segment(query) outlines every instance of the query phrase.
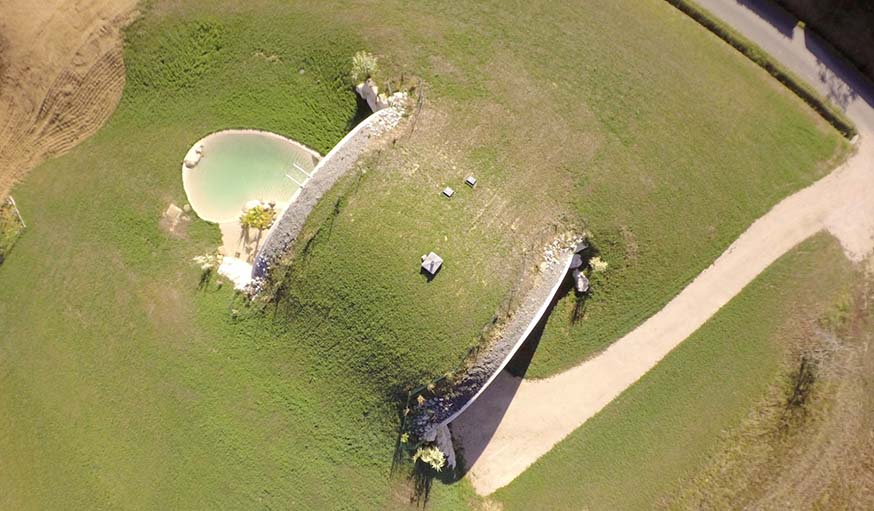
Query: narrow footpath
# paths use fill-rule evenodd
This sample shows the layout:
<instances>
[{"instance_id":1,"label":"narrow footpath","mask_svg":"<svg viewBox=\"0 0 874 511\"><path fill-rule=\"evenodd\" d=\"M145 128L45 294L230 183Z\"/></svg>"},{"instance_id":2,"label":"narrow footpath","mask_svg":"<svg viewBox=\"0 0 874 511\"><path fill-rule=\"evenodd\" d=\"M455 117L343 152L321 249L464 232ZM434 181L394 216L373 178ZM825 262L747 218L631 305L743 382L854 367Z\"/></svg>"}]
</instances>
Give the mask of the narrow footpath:
<instances>
[{"instance_id":1,"label":"narrow footpath","mask_svg":"<svg viewBox=\"0 0 874 511\"><path fill-rule=\"evenodd\" d=\"M825 229L838 238L848 258L858 262L874 250L874 88L828 49L778 12L757 6L755 1L699 0L700 4L780 60L787 67L841 107L857 126L860 135L856 154L828 176L785 199L755 222L710 266L660 311L593 359L545 380L521 380L504 371L468 410L452 423L453 433L471 464L468 474L477 493L485 496L510 483L534 462L638 380L777 259L809 237Z\"/></svg>"}]
</instances>

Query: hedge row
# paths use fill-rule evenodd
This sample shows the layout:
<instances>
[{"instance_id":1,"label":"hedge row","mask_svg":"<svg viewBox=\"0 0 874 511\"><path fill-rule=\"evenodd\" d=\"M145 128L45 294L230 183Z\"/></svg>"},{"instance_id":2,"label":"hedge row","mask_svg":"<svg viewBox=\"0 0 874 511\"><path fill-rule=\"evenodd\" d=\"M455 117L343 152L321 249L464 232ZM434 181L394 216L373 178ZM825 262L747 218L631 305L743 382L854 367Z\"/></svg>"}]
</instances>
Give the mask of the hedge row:
<instances>
[{"instance_id":1,"label":"hedge row","mask_svg":"<svg viewBox=\"0 0 874 511\"><path fill-rule=\"evenodd\" d=\"M768 72L802 99L847 138L852 139L857 133L853 124L846 116L805 82L784 68L765 51L724 23L714 17L709 13L687 0L666 0L672 5L701 24Z\"/></svg>"}]
</instances>

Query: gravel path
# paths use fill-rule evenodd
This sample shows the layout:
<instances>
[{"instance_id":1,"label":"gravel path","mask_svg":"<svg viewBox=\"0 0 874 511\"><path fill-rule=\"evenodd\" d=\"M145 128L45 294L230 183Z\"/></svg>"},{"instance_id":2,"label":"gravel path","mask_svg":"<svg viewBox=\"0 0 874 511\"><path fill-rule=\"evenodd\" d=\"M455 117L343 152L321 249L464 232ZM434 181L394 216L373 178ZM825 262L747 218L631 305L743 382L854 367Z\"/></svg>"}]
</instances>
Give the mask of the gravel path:
<instances>
[{"instance_id":1,"label":"gravel path","mask_svg":"<svg viewBox=\"0 0 874 511\"><path fill-rule=\"evenodd\" d=\"M471 465L469 475L475 490L484 496L511 482L536 460L623 392L698 328L779 257L815 233L826 229L838 238L848 257L858 262L874 249L874 104L871 86L843 67L841 62L822 54L824 48L808 40L796 29L790 37L735 0L703 0L699 2L781 60L789 68L831 98L839 90L838 102L856 124L861 136L857 154L825 178L779 203L764 216L755 222L707 269L659 312L608 348L602 354L560 374L544 380L523 381L504 372L467 411L452 423L453 431Z\"/></svg>"}]
</instances>

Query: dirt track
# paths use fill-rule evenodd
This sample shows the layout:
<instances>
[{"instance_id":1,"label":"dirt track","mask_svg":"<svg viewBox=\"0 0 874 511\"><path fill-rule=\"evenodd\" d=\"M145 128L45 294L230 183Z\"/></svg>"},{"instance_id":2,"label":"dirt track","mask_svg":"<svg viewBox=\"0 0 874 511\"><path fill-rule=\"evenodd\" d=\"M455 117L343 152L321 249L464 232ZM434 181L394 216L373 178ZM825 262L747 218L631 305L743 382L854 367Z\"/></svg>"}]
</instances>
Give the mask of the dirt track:
<instances>
[{"instance_id":1,"label":"dirt track","mask_svg":"<svg viewBox=\"0 0 874 511\"><path fill-rule=\"evenodd\" d=\"M29 170L47 158L68 150L95 132L110 116L121 97L125 74L120 30L134 15L135 0L0 0L0 197L7 195L15 182L21 180Z\"/></svg>"}]
</instances>

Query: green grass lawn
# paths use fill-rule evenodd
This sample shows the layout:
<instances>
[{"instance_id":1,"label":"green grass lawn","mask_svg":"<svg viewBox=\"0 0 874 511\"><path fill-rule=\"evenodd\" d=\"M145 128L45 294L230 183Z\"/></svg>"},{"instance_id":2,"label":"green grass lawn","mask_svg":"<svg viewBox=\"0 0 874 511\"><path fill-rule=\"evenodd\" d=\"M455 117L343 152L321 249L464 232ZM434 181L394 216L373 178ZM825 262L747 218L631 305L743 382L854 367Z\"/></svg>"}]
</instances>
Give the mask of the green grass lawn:
<instances>
[{"instance_id":1,"label":"green grass lawn","mask_svg":"<svg viewBox=\"0 0 874 511\"><path fill-rule=\"evenodd\" d=\"M770 385L786 386L785 380L798 361L787 361L784 355L793 337L800 335L836 301L858 276L834 239L821 234L779 260L648 374L493 497L507 510L560 509L652 509L689 483L707 464L708 457L723 446L721 440L726 431L736 427L767 394Z\"/></svg>"},{"instance_id":2,"label":"green grass lawn","mask_svg":"<svg viewBox=\"0 0 874 511\"><path fill-rule=\"evenodd\" d=\"M501 2L483 2L461 9L435 1L405 5L391 24L362 22L363 36L393 71L419 74L427 80L431 108L420 121L415 136L405 138L375 166L357 192L363 199L344 210L355 222L403 211L403 236L374 238L372 245L388 280L425 249L452 252L448 266L476 273L461 292L465 305L496 311L520 273L536 266L542 244L559 231L589 228L611 270L597 282L583 322L570 326L570 299L560 304L545 333L528 376L544 376L571 366L603 348L653 314L708 265L750 224L785 196L822 176L847 149L839 135L757 66L663 1L588 1L585 6L534 1L510 10ZM450 207L436 194L446 183L457 188L467 173L480 177L478 189ZM346 21L373 19L381 9L334 9ZM334 248L347 244L344 237L335 239ZM443 317L458 321L459 315L447 312Z\"/></svg>"},{"instance_id":3,"label":"green grass lawn","mask_svg":"<svg viewBox=\"0 0 874 511\"><path fill-rule=\"evenodd\" d=\"M310 342L335 343L345 337L343 331L315 331L310 316L282 323L267 317L234 322L229 311L231 290L198 292L192 257L217 246L219 230L200 221L191 224L184 239L175 239L158 229L159 215L169 202L184 203L179 164L188 146L207 132L230 126L258 127L286 134L325 153L342 136L356 112L356 100L342 78L350 55L362 45L358 38L327 20L291 7L274 5L266 18L262 10L214 10L210 14L164 12L158 5L129 30L125 57L129 75L123 101L107 126L75 150L36 169L15 195L34 223L0 271L0 453L0 507L7 509L178 509L257 508L347 509L380 507L388 495L388 471L393 448L395 411L381 396L361 387L363 379L341 365L342 344L326 355L310 349ZM257 52L279 55L278 64L262 58Z\"/></svg>"},{"instance_id":4,"label":"green grass lawn","mask_svg":"<svg viewBox=\"0 0 874 511\"><path fill-rule=\"evenodd\" d=\"M562 229L590 227L611 269L589 306L587 319L572 330L551 324L534 364L537 375L564 368L611 341L661 306L776 200L820 176L841 146L838 136L752 65L661 1L593 2L583 9L537 1L511 11L496 1L465 7L437 2L363 4L203 1L194 2L151 1L126 36L127 85L119 108L104 128L70 153L40 166L14 192L29 227L0 271L0 507L13 509L92 508L245 508L366 509L395 507L402 492L389 473L397 423L395 394L453 368L512 294L519 274L535 265L541 243ZM178 240L157 227L168 203L184 204L179 165L189 146L208 132L231 127L253 127L279 132L325 153L357 120L356 102L345 78L351 54L364 47L382 55L386 73L415 73L428 81L427 106L412 135L405 135L340 183L307 224L315 240L290 272L291 293L275 313L233 315L230 289L199 291L192 257L213 249L219 242L217 228L196 220ZM434 249L447 259L446 267L430 285L418 274L418 255ZM435 490L435 504L465 502L470 488ZM450 203L437 194L448 183L460 191ZM459 184L469 172L481 178L476 191Z\"/></svg>"}]
</instances>

